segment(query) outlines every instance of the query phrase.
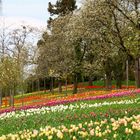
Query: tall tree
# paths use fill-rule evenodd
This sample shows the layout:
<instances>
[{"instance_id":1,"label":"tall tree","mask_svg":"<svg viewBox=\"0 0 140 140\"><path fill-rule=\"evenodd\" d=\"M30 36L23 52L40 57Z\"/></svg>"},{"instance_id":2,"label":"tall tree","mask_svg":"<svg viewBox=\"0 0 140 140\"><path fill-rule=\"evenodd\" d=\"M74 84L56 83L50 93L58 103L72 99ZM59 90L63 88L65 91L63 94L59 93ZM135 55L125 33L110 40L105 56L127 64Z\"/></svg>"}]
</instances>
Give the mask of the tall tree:
<instances>
[{"instance_id":1,"label":"tall tree","mask_svg":"<svg viewBox=\"0 0 140 140\"><path fill-rule=\"evenodd\" d=\"M17 86L20 80L20 75L18 70L18 66L16 60L12 58L8 57L4 57L3 59L3 63L0 63L0 70L1 68L0 75L0 82L3 89L7 89L9 90L10 98L10 105L13 106L14 104L14 99L15 89Z\"/></svg>"},{"instance_id":2,"label":"tall tree","mask_svg":"<svg viewBox=\"0 0 140 140\"><path fill-rule=\"evenodd\" d=\"M48 4L49 8L48 6L48 10L50 13L50 15L55 15L62 16L68 14L68 13L73 11L77 8L76 4L76 0L57 0L55 5L54 3L53 5L50 1Z\"/></svg>"},{"instance_id":3,"label":"tall tree","mask_svg":"<svg viewBox=\"0 0 140 140\"><path fill-rule=\"evenodd\" d=\"M32 29L33 28L22 26L20 27L22 28L14 29L10 27L12 26L6 27L5 28L4 23L2 23L2 27L0 29L0 60L1 66L4 66L4 63L9 66L10 65L9 63L15 63L16 67L16 71L17 75L16 75L18 79L16 83L11 87L6 86L7 90L11 90L11 88L13 88L15 89L12 89L12 93L15 92L19 93L19 92L23 91L24 87L23 86L23 82L27 77L25 74L25 70L27 75L27 67L31 58L31 54L32 54L31 50L33 50L33 45L30 44L33 43L31 38L34 33ZM3 91L1 92L0 93L0 99L2 96L2 94L6 94L5 90L5 86L0 82L0 91ZM9 75L9 71L4 70L6 71L5 72L3 76ZM11 95L11 102L12 102L14 94L16 93L12 94ZM32 47L32 49L30 48ZM6 58L6 62L5 60ZM7 63L8 62L8 65Z\"/></svg>"},{"instance_id":4,"label":"tall tree","mask_svg":"<svg viewBox=\"0 0 140 140\"><path fill-rule=\"evenodd\" d=\"M133 58L132 54L134 51L134 48L136 48L137 51L140 47L139 46L139 31L134 31L139 29L139 18L138 18L140 13L138 9L139 5L140 7L138 0L127 0L123 1L119 0L107 0L103 1L101 0L97 0L91 1L93 0L88 0L83 9L89 14L84 14L87 16L82 16L86 19L87 23L83 26L88 26L87 29L90 29L91 33L89 34L92 38L92 36L97 36L97 40L100 50L104 50L102 49L105 48L103 53L100 51L99 55L100 53L104 59L108 60L108 57L112 59L112 58L117 56L118 58L121 57L121 61L116 61L116 63L120 63L117 65L121 68L120 69L116 69L114 72L117 70L119 73L119 71L124 69L125 60L129 58ZM137 71L136 69L136 74L140 73L138 69L139 65L138 61L137 61L136 65ZM132 33L129 33L130 28L134 32L133 35L133 39L132 37ZM109 73L107 72L110 78L111 72L111 68L109 68ZM119 74L120 78L119 79L117 78L116 80L122 79L121 73ZM123 54L122 56L120 52L121 50L124 55ZM132 44L136 46L132 48ZM107 55L104 54L108 51ZM132 40L134 41L130 41L130 39ZM128 46L128 42L130 43ZM114 54L118 53L118 55ZM114 77L118 77L118 74L117 76ZM127 41L127 46L126 44Z\"/></svg>"},{"instance_id":5,"label":"tall tree","mask_svg":"<svg viewBox=\"0 0 140 140\"><path fill-rule=\"evenodd\" d=\"M57 4L52 4L50 1L48 4L48 12L49 12L51 17L49 18L48 23L48 27L50 28L51 27L51 23L53 20L52 16L56 15L59 16L64 16L70 13L71 12L72 12L77 8L76 4L76 0L57 0L56 3Z\"/></svg>"},{"instance_id":6,"label":"tall tree","mask_svg":"<svg viewBox=\"0 0 140 140\"><path fill-rule=\"evenodd\" d=\"M38 68L37 66L38 72L40 72L45 78L45 76L54 77L59 81L59 92L61 92L62 91L61 84L62 79L65 79L67 74L65 73L69 73L69 64L71 64L71 54L70 48L67 47L65 43L64 30L68 20L69 20L69 18L65 16L57 18L55 21L54 20L52 25L53 27L51 33L51 35L46 32L42 35L42 39L38 42L39 51L38 64Z\"/></svg>"},{"instance_id":7,"label":"tall tree","mask_svg":"<svg viewBox=\"0 0 140 140\"><path fill-rule=\"evenodd\" d=\"M60 93L62 91L61 84L61 79L65 77L67 77L66 70L68 74L68 69L69 69L66 64L69 62L69 59L67 59L68 53L66 52L65 43L64 44L65 40L61 37L63 37L64 27L66 25L69 18L69 15L67 19L66 15L68 15L77 8L76 4L76 0L57 0L55 5L50 2L47 4L49 5L48 10L49 11L51 16L55 15L59 16L54 20L51 18L49 19L48 24L49 29L51 29L51 33L50 35L46 32L43 33L42 40L41 39L38 43L39 51L38 64L39 74L40 72L42 76L46 76L57 77L59 81L59 89ZM44 61L39 61L42 60ZM53 62L53 66L52 64Z\"/></svg>"},{"instance_id":8,"label":"tall tree","mask_svg":"<svg viewBox=\"0 0 140 140\"><path fill-rule=\"evenodd\" d=\"M126 53L129 58L127 59L131 59L130 58L135 60L135 73L136 83L137 87L140 87L140 52L139 54L140 46L140 7L140 1L138 0L123 0L125 1L117 0L105 0L105 1L107 5L110 9L111 14L112 12L114 23L114 27L116 31L116 36L117 34L118 40L120 45L119 46L122 51Z\"/></svg>"}]
</instances>

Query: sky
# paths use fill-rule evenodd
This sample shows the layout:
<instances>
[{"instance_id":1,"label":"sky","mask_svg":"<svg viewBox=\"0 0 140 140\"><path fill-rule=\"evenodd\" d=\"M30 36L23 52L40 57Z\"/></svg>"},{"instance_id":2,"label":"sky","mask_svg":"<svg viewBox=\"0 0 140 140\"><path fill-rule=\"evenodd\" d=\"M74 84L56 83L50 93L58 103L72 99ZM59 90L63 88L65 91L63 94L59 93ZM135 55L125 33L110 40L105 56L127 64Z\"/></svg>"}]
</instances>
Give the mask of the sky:
<instances>
[{"instance_id":1,"label":"sky","mask_svg":"<svg viewBox=\"0 0 140 140\"><path fill-rule=\"evenodd\" d=\"M47 19L49 18L49 14L47 10L48 6L48 2L56 3L56 0L1 0L2 2L2 6L1 4L2 9L1 11L0 18L5 21L3 22L10 25L14 25L18 26L18 24L31 25L35 27L43 28L46 27L47 23Z\"/></svg>"},{"instance_id":2,"label":"sky","mask_svg":"<svg viewBox=\"0 0 140 140\"><path fill-rule=\"evenodd\" d=\"M47 20L49 17L49 13L47 11L48 6L48 2L56 3L54 2L57 0L2 0L2 3L1 8L2 6L1 14L0 14L4 21L5 20L6 25L7 24L15 24L17 25L18 23L27 24L32 24L34 26L43 27L47 25Z\"/></svg>"}]
</instances>

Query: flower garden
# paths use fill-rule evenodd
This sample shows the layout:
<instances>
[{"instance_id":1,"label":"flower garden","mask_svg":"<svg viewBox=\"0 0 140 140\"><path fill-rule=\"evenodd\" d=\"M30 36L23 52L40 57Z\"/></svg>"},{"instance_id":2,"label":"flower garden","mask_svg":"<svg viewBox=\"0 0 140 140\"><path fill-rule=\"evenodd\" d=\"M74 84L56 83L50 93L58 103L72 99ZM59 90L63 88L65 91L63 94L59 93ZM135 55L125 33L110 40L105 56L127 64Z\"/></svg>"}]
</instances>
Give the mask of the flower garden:
<instances>
[{"instance_id":1,"label":"flower garden","mask_svg":"<svg viewBox=\"0 0 140 140\"><path fill-rule=\"evenodd\" d=\"M57 0L23 1L17 0L10 2L11 1L0 0L0 14L1 20L0 31L0 140L140 140L140 0ZM43 12L45 15L44 24L42 16ZM26 20L32 20L27 23Z\"/></svg>"},{"instance_id":2,"label":"flower garden","mask_svg":"<svg viewBox=\"0 0 140 140\"><path fill-rule=\"evenodd\" d=\"M75 94L75 95L60 96L56 95L48 95L48 96L44 94L45 98L44 102L31 103L21 107L17 107L15 102L15 108L4 108L0 110L0 140L42 140L46 139L51 140L60 140L58 139L67 140L113 140L111 139L120 140L132 140L138 140L140 136L140 89L122 89L120 90L116 90L108 91L98 90ZM36 94L36 98L40 99L44 95ZM35 100L35 94L34 97Z\"/></svg>"}]
</instances>

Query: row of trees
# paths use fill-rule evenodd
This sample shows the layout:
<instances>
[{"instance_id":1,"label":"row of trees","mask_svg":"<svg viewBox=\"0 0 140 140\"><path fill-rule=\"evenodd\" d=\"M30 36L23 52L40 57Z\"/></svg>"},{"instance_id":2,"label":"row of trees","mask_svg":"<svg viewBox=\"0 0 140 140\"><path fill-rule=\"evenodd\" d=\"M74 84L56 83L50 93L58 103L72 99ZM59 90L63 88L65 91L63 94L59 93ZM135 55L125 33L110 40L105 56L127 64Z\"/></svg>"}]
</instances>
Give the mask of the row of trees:
<instances>
[{"instance_id":1,"label":"row of trees","mask_svg":"<svg viewBox=\"0 0 140 140\"><path fill-rule=\"evenodd\" d=\"M61 1L57 1L56 5L49 4L48 10L52 15L57 14L57 18L51 19L50 17L48 29L42 34L42 39L38 41L38 46L39 52L37 72L35 73L43 77L54 77L59 80L60 86L60 92L61 90L61 81L70 77L73 81L74 85L73 93L77 93L77 89L78 81L83 77L89 77L89 81L92 81L95 76L105 77L106 81L106 87L111 89L111 80L115 78L116 82L117 88L121 88L121 84L126 67L126 61L129 61L129 65L135 76L137 87L140 87L140 45L140 0L89 0L85 1L81 8L76 10L76 0L69 0L66 4L65 0Z\"/></svg>"}]
</instances>

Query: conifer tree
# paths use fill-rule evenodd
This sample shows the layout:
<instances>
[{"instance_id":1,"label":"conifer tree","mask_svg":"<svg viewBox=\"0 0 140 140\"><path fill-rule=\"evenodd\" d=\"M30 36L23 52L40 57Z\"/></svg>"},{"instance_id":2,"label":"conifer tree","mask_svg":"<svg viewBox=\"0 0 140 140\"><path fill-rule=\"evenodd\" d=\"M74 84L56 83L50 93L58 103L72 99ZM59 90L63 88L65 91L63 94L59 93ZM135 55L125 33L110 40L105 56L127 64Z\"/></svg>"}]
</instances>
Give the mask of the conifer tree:
<instances>
[{"instance_id":1,"label":"conifer tree","mask_svg":"<svg viewBox=\"0 0 140 140\"><path fill-rule=\"evenodd\" d=\"M57 0L56 3L57 4L52 4L50 1L48 4L48 12L50 13L50 17L48 21L47 20L48 24L48 28L52 27L51 26L51 23L53 20L52 16L56 15L59 16L66 16L64 15L68 14L73 11L77 8L76 4L76 0Z\"/></svg>"},{"instance_id":2,"label":"conifer tree","mask_svg":"<svg viewBox=\"0 0 140 140\"><path fill-rule=\"evenodd\" d=\"M52 4L50 1L48 4L48 11L52 17L54 15L62 16L68 14L68 13L73 11L77 8L76 4L76 0L57 0L56 3L57 4Z\"/></svg>"}]
</instances>

